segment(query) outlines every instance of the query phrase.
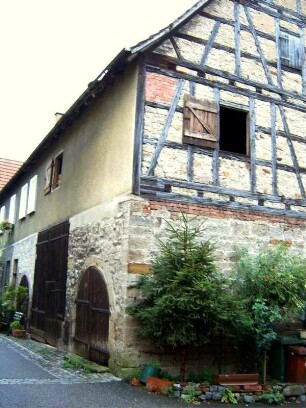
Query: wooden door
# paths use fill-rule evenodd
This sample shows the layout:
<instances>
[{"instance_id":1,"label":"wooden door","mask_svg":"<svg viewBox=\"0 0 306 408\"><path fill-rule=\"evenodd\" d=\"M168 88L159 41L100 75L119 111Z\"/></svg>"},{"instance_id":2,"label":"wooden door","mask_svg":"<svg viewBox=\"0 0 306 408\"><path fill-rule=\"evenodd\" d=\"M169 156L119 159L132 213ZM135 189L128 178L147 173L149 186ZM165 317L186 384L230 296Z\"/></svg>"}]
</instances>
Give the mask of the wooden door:
<instances>
[{"instance_id":1,"label":"wooden door","mask_svg":"<svg viewBox=\"0 0 306 408\"><path fill-rule=\"evenodd\" d=\"M109 319L110 312L108 294L106 284L100 272L94 267L90 267L84 273L80 283L76 301L76 324L74 342L75 353L85 358L103 365L107 365L109 356L108 349Z\"/></svg>"},{"instance_id":2,"label":"wooden door","mask_svg":"<svg viewBox=\"0 0 306 408\"><path fill-rule=\"evenodd\" d=\"M68 247L69 223L65 222L44 231L40 232L38 236L33 295L30 325L30 330L31 336L41 341L44 341L54 346L56 346L62 332L62 324L64 320L66 287L67 269Z\"/></svg>"}]
</instances>

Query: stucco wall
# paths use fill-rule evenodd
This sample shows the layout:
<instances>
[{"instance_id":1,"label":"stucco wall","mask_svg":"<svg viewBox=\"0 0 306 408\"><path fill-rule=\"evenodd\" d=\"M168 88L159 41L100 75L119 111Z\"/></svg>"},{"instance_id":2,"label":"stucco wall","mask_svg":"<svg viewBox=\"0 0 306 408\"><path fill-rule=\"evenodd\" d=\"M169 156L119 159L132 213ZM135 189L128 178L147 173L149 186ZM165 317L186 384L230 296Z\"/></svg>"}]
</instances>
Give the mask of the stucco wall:
<instances>
[{"instance_id":1,"label":"stucco wall","mask_svg":"<svg viewBox=\"0 0 306 408\"><path fill-rule=\"evenodd\" d=\"M112 83L104 93L96 96L96 100L76 119L72 126L68 128L57 138L50 143L46 151L29 170L26 175L21 176L15 186L7 194L6 206L8 215L9 198L12 194L17 193L16 213L17 219L14 231L13 240L19 240L34 232L42 230L66 220L70 217L96 205L124 193L130 192L132 187L132 173L137 74L137 68L133 64ZM38 175L36 212L19 221L18 216L21 186L36 174ZM63 152L63 166L60 187L48 194L44 195L45 168L49 160L56 157L61 152ZM4 205L1 201L0 206Z\"/></svg>"}]
</instances>

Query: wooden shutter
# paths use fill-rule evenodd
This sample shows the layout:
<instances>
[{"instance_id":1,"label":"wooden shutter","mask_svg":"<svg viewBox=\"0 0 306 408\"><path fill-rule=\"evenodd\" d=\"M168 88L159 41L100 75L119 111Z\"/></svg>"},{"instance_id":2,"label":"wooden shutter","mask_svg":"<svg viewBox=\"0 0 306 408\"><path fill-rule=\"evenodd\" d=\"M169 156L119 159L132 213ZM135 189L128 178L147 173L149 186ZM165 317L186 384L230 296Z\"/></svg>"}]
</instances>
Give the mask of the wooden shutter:
<instances>
[{"instance_id":1,"label":"wooden shutter","mask_svg":"<svg viewBox=\"0 0 306 408\"><path fill-rule=\"evenodd\" d=\"M5 206L2 206L0 210L0 222L4 221L5 219Z\"/></svg>"},{"instance_id":2,"label":"wooden shutter","mask_svg":"<svg viewBox=\"0 0 306 408\"><path fill-rule=\"evenodd\" d=\"M9 217L8 221L12 224L16 223L15 222L15 218L16 200L16 194L14 194L10 199L9 216Z\"/></svg>"},{"instance_id":3,"label":"wooden shutter","mask_svg":"<svg viewBox=\"0 0 306 408\"><path fill-rule=\"evenodd\" d=\"M279 40L280 49L281 63L286 66L297 69L302 69L304 62L304 48L303 43L300 37L296 37L283 32L281 32Z\"/></svg>"},{"instance_id":4,"label":"wooden shutter","mask_svg":"<svg viewBox=\"0 0 306 408\"><path fill-rule=\"evenodd\" d=\"M19 219L25 218L26 216L27 201L28 195L28 184L26 184L22 187L21 192L19 207Z\"/></svg>"},{"instance_id":5,"label":"wooden shutter","mask_svg":"<svg viewBox=\"0 0 306 408\"><path fill-rule=\"evenodd\" d=\"M44 193L46 194L50 193L52 184L52 175L54 163L53 159L51 159L47 164L45 171L45 180Z\"/></svg>"},{"instance_id":6,"label":"wooden shutter","mask_svg":"<svg viewBox=\"0 0 306 408\"><path fill-rule=\"evenodd\" d=\"M219 106L214 102L206 100L199 100L189 95L185 95L184 102L184 115L183 138L183 143L185 143L203 147L215 148L217 142L218 124Z\"/></svg>"},{"instance_id":7,"label":"wooden shutter","mask_svg":"<svg viewBox=\"0 0 306 408\"><path fill-rule=\"evenodd\" d=\"M29 183L29 192L28 199L27 214L29 214L35 211L36 209L36 200L37 182L37 175L33 176L35 177L32 177Z\"/></svg>"}]
</instances>

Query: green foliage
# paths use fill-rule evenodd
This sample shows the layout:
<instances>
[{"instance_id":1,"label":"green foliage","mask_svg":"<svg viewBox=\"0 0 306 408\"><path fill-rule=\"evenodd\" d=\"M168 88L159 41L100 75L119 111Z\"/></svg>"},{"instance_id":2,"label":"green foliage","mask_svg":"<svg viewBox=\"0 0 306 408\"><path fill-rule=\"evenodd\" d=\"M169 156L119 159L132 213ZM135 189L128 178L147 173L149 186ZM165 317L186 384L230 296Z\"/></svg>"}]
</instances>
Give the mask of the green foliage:
<instances>
[{"instance_id":1,"label":"green foliage","mask_svg":"<svg viewBox=\"0 0 306 408\"><path fill-rule=\"evenodd\" d=\"M156 368L160 368L160 363L156 361L151 361L145 364L149 366L149 367Z\"/></svg>"},{"instance_id":2,"label":"green foliage","mask_svg":"<svg viewBox=\"0 0 306 408\"><path fill-rule=\"evenodd\" d=\"M226 388L226 389L221 399L221 403L226 403L237 404L238 402L233 392L230 388Z\"/></svg>"},{"instance_id":3,"label":"green foliage","mask_svg":"<svg viewBox=\"0 0 306 408\"><path fill-rule=\"evenodd\" d=\"M274 393L262 394L264 395L260 396L260 400L270 405L273 404L281 404L283 403L285 399L283 395L278 391Z\"/></svg>"},{"instance_id":4,"label":"green foliage","mask_svg":"<svg viewBox=\"0 0 306 408\"><path fill-rule=\"evenodd\" d=\"M247 249L238 249L237 254L238 258L236 270L234 274L234 284L236 296L241 302L245 310L245 315L250 317L244 323L244 332L246 336L255 335L257 349L261 353L267 352L276 336L273 325L278 320L285 319L302 310L305 304L305 282L306 260L304 257L290 253L287 247L283 245L279 246L256 255L250 256Z\"/></svg>"},{"instance_id":5,"label":"green foliage","mask_svg":"<svg viewBox=\"0 0 306 408\"><path fill-rule=\"evenodd\" d=\"M82 364L81 360L78 356L72 355L71 356L67 356L62 366L62 368L66 369L68 368L72 368L79 369L83 368L84 365Z\"/></svg>"},{"instance_id":6,"label":"green foliage","mask_svg":"<svg viewBox=\"0 0 306 408\"><path fill-rule=\"evenodd\" d=\"M153 340L157 346L183 350L188 346L199 346L210 340L234 331L238 321L237 316L243 316L243 310L240 310L240 303L236 302L228 289L225 277L217 271L213 254L216 246L208 240L203 240L204 230L202 225L196 225L195 219L190 221L184 214L179 225L173 225L167 222L168 241L159 240L160 251L153 263L153 276L143 276L138 286L144 300L134 307L129 308L129 312L141 322L141 328L138 332L139 336Z\"/></svg>"},{"instance_id":7,"label":"green foliage","mask_svg":"<svg viewBox=\"0 0 306 408\"><path fill-rule=\"evenodd\" d=\"M187 382L199 383L203 383L212 384L213 382L214 370L209 368L205 368L197 372L194 372L190 371L187 377Z\"/></svg>"},{"instance_id":8,"label":"green foliage","mask_svg":"<svg viewBox=\"0 0 306 408\"><path fill-rule=\"evenodd\" d=\"M130 308L131 314L138 318L142 325L139 335L154 340L155 344L175 348L188 345L196 346L205 343L209 338L224 334L228 330L228 326L235 322L233 311L232 299L226 291L224 278L216 269L213 256L214 246L209 240L200 241L204 232L202 226L195 226L183 215L181 225L177 226L167 223L167 228L170 238L165 242L159 240L160 252L153 264L153 275L143 277L138 287L145 299L138 305Z\"/></svg>"},{"instance_id":9,"label":"green foliage","mask_svg":"<svg viewBox=\"0 0 306 408\"><path fill-rule=\"evenodd\" d=\"M194 389L190 389L186 391L186 395L185 393L181 395L181 398L183 402L196 405L199 405L200 403L196 397L196 393Z\"/></svg>"},{"instance_id":10,"label":"green foliage","mask_svg":"<svg viewBox=\"0 0 306 408\"><path fill-rule=\"evenodd\" d=\"M19 286L16 290L13 285L9 285L5 291L2 296L1 303L1 308L4 312L7 311L15 311L16 309L21 312L26 313L26 307L28 295L28 288L21 286Z\"/></svg>"},{"instance_id":11,"label":"green foliage","mask_svg":"<svg viewBox=\"0 0 306 408\"><path fill-rule=\"evenodd\" d=\"M21 321L15 320L14 321L10 323L10 328L16 330L24 330L24 326L19 322Z\"/></svg>"}]
</instances>

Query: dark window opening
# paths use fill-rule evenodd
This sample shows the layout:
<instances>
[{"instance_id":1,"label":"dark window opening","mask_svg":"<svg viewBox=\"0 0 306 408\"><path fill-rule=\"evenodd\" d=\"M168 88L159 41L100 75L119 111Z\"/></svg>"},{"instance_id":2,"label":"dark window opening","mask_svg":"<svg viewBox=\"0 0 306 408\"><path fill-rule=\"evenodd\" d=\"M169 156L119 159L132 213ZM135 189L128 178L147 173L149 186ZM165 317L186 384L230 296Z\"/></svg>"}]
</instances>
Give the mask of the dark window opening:
<instances>
[{"instance_id":1,"label":"dark window opening","mask_svg":"<svg viewBox=\"0 0 306 408\"><path fill-rule=\"evenodd\" d=\"M62 171L63 159L63 155L62 153L56 157L55 160L54 165L53 184L53 189L59 187L61 180Z\"/></svg>"},{"instance_id":2,"label":"dark window opening","mask_svg":"<svg viewBox=\"0 0 306 408\"><path fill-rule=\"evenodd\" d=\"M249 155L248 148L248 134L247 130L248 116L248 112L243 111L220 106L220 150L245 155Z\"/></svg>"}]
</instances>

